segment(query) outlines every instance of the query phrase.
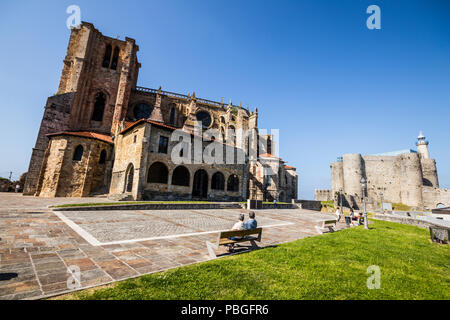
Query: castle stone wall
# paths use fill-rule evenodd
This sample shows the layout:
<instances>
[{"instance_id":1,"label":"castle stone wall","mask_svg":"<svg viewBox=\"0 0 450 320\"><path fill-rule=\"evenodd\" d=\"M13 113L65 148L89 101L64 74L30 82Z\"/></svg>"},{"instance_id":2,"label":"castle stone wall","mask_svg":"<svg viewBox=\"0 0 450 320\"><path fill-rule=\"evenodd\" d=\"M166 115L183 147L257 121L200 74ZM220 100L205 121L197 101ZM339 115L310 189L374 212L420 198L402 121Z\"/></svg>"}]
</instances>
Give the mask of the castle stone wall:
<instances>
[{"instance_id":1,"label":"castle stone wall","mask_svg":"<svg viewBox=\"0 0 450 320\"><path fill-rule=\"evenodd\" d=\"M421 158L421 162L423 178L423 182L424 186L428 186L432 187L439 188L439 183L438 179L436 163L435 159L425 158Z\"/></svg>"},{"instance_id":2,"label":"castle stone wall","mask_svg":"<svg viewBox=\"0 0 450 320\"><path fill-rule=\"evenodd\" d=\"M361 178L363 177L364 167L362 156L359 154L345 154L343 157L343 175L344 179L345 193L346 193L352 196L361 196Z\"/></svg>"}]
</instances>

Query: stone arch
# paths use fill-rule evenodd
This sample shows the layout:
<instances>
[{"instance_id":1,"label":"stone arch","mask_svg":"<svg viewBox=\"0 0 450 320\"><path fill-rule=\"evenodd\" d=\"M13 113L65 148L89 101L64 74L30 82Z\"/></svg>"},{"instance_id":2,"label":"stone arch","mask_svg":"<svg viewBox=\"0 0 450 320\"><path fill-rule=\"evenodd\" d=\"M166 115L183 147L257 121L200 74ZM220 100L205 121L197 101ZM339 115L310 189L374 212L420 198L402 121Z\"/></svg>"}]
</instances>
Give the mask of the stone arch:
<instances>
[{"instance_id":1,"label":"stone arch","mask_svg":"<svg viewBox=\"0 0 450 320\"><path fill-rule=\"evenodd\" d=\"M426 186L433 187L433 186L432 182L428 179L427 178L423 178L423 186Z\"/></svg>"},{"instance_id":2,"label":"stone arch","mask_svg":"<svg viewBox=\"0 0 450 320\"><path fill-rule=\"evenodd\" d=\"M225 188L225 180L224 176L221 172L218 172L214 173L211 179L211 189L214 190L224 190Z\"/></svg>"},{"instance_id":3,"label":"stone arch","mask_svg":"<svg viewBox=\"0 0 450 320\"><path fill-rule=\"evenodd\" d=\"M233 174L229 176L227 182L227 191L236 192L240 191L239 190L239 178L237 175Z\"/></svg>"},{"instance_id":4,"label":"stone arch","mask_svg":"<svg viewBox=\"0 0 450 320\"><path fill-rule=\"evenodd\" d=\"M438 203L436 206L437 209L445 208L446 206L442 203Z\"/></svg>"},{"instance_id":5,"label":"stone arch","mask_svg":"<svg viewBox=\"0 0 450 320\"><path fill-rule=\"evenodd\" d=\"M195 172L194 177L193 183L192 196L197 197L203 198L207 198L208 188L208 175L206 171L202 169L200 169Z\"/></svg>"},{"instance_id":6,"label":"stone arch","mask_svg":"<svg viewBox=\"0 0 450 320\"><path fill-rule=\"evenodd\" d=\"M125 185L124 192L132 192L134 179L134 165L131 163L130 163L127 168L125 178Z\"/></svg>"},{"instance_id":7,"label":"stone arch","mask_svg":"<svg viewBox=\"0 0 450 320\"><path fill-rule=\"evenodd\" d=\"M150 167L148 171L147 180L148 183L154 183L167 184L168 182L168 169L166 165L164 163L160 162L154 162Z\"/></svg>"},{"instance_id":8,"label":"stone arch","mask_svg":"<svg viewBox=\"0 0 450 320\"><path fill-rule=\"evenodd\" d=\"M188 169L186 167L182 166L178 166L173 170L172 177L172 185L183 186L189 186L190 184L190 173Z\"/></svg>"}]
</instances>

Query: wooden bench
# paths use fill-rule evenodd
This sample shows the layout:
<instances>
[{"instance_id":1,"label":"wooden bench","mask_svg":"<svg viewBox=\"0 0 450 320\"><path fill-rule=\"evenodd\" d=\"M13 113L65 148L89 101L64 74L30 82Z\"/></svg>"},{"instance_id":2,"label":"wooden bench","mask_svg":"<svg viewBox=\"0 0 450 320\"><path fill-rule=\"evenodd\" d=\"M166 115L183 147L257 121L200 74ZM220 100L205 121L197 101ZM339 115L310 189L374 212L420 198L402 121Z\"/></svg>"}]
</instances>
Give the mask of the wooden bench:
<instances>
[{"instance_id":1,"label":"wooden bench","mask_svg":"<svg viewBox=\"0 0 450 320\"><path fill-rule=\"evenodd\" d=\"M322 234L328 229L329 232L334 232L336 228L336 226L337 220L333 219L334 220L327 220L321 221L321 224L315 227L318 233Z\"/></svg>"},{"instance_id":2,"label":"wooden bench","mask_svg":"<svg viewBox=\"0 0 450 320\"><path fill-rule=\"evenodd\" d=\"M248 230L226 231L220 232L217 242L215 244L208 241L206 243L209 254L211 258L216 258L215 250L219 249L219 246L224 246L244 242L250 242L253 248L258 248L255 241L261 242L262 228L255 228L257 229ZM230 240L234 237L240 238L241 239Z\"/></svg>"}]
</instances>

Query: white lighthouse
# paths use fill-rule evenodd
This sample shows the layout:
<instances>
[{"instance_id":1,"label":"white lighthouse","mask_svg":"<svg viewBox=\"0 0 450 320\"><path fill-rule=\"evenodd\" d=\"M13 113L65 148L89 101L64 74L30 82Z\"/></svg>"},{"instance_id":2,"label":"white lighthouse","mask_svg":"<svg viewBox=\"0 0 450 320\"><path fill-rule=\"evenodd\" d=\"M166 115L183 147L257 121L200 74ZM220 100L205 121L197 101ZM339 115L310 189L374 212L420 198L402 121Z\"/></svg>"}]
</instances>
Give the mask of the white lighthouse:
<instances>
[{"instance_id":1,"label":"white lighthouse","mask_svg":"<svg viewBox=\"0 0 450 320\"><path fill-rule=\"evenodd\" d=\"M430 157L428 146L429 142L427 141L425 136L423 134L421 130L417 139L418 140L416 144L417 148L418 148L418 152L421 158L425 159L429 159Z\"/></svg>"}]
</instances>

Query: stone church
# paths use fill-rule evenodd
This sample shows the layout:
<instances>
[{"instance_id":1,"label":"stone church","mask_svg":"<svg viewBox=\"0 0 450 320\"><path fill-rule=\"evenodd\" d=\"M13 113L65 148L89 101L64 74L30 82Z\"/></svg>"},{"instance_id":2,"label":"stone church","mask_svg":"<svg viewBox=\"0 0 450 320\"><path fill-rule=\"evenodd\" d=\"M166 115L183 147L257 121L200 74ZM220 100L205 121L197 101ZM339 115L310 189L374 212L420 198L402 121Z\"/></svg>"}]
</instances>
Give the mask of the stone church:
<instances>
[{"instance_id":1,"label":"stone church","mask_svg":"<svg viewBox=\"0 0 450 320\"><path fill-rule=\"evenodd\" d=\"M258 134L258 110L251 111L241 105L226 104L196 97L195 92L187 95L136 86L140 65L137 55L139 48L133 39L120 40L102 35L92 24L84 22L72 30L57 93L48 98L36 143L33 149L23 194L45 197L82 197L106 195L115 200L174 200L197 199L224 201L243 201L247 199L290 201L297 198L298 179L296 169L274 155L275 142L272 135ZM195 161L179 163L173 159L173 153L186 158L195 157L192 145L200 149L200 155L213 144L215 152L223 150L224 157L238 158L244 161ZM173 135L185 133L188 147L178 151L179 141L174 141ZM252 133L241 144L237 143L237 134L239 130ZM214 128L219 134L205 139L203 132ZM255 150L255 156L251 157L251 150Z\"/></svg>"},{"instance_id":2,"label":"stone church","mask_svg":"<svg viewBox=\"0 0 450 320\"><path fill-rule=\"evenodd\" d=\"M417 151L411 149L374 155L346 154L339 158L337 162L331 163L331 190L315 190L315 200L334 200L348 207L360 208L362 201L362 193L361 180L364 176L367 181L367 190L366 197L371 208L377 208L382 198L384 202L401 203L419 209L431 209L450 206L450 190L439 187L439 182L435 158L431 159L428 147L429 143L421 131L416 141Z\"/></svg>"}]
</instances>

